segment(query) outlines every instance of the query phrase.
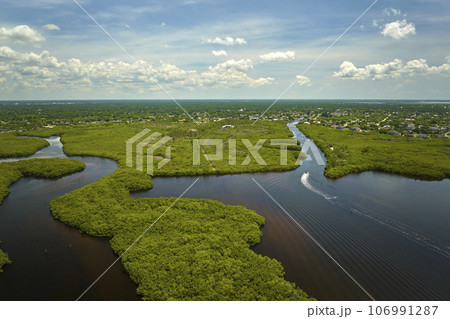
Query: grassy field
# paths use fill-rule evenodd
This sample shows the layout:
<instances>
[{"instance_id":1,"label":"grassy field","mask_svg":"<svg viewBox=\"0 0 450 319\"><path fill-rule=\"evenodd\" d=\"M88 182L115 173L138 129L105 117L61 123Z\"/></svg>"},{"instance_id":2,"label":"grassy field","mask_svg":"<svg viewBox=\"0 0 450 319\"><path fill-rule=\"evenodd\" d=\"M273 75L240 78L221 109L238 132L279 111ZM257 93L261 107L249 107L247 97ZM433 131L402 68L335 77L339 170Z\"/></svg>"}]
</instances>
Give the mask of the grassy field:
<instances>
[{"instance_id":1,"label":"grassy field","mask_svg":"<svg viewBox=\"0 0 450 319\"><path fill-rule=\"evenodd\" d=\"M35 159L23 160L15 162L10 162L0 163L0 205L4 199L10 192L8 186L23 177L30 176L40 178L54 178L59 177L76 172L81 171L85 168L85 164L79 161L55 158L53 159ZM0 250L0 271L5 264L11 263L8 257L8 254Z\"/></svg>"},{"instance_id":2,"label":"grassy field","mask_svg":"<svg viewBox=\"0 0 450 319\"><path fill-rule=\"evenodd\" d=\"M49 144L46 140L34 138L26 138L17 136L12 133L2 133L0 136L0 158L13 157L19 157L31 155L40 149L45 147L49 145Z\"/></svg>"},{"instance_id":3,"label":"grassy field","mask_svg":"<svg viewBox=\"0 0 450 319\"><path fill-rule=\"evenodd\" d=\"M283 268L278 261L255 253L249 248L259 243L262 233L260 229L265 222L263 217L241 206L228 206L216 201L200 199L181 199L173 205L176 198L134 199L129 196L132 191L149 189L153 186L150 176L132 169L119 169L111 175L56 199L51 202L51 212L57 219L90 235L112 237L110 243L115 253L120 255L162 214L167 211L141 239L121 257L121 262L133 281L138 285L137 293L145 300L309 300L309 296L292 283L285 281Z\"/></svg>"},{"instance_id":4,"label":"grassy field","mask_svg":"<svg viewBox=\"0 0 450 319\"><path fill-rule=\"evenodd\" d=\"M326 177L337 179L348 174L372 170L398 174L414 178L426 180L441 180L450 177L450 139L421 139L387 135L374 132L359 132L343 130L337 130L317 125L299 124L298 128L307 136L312 139L319 148L323 151L327 158L327 162L324 173Z\"/></svg>"},{"instance_id":5,"label":"grassy field","mask_svg":"<svg viewBox=\"0 0 450 319\"><path fill-rule=\"evenodd\" d=\"M64 151L67 155L76 156L87 155L105 157L116 160L121 168L126 166L126 141L146 128L151 130L151 133L158 132L165 136L171 136L171 140L155 152L154 175L159 176L199 175L222 174L269 171L282 171L291 170L299 166L297 161L300 151L299 144L289 146L287 153L287 164L280 164L280 146L270 145L270 139L291 139L292 134L287 127L285 122L278 122L262 121L253 127L250 121L238 120L230 120L226 122L201 123L199 126L194 123L182 123L164 122L78 126L73 128L40 130L27 132L27 134L44 137L54 135L62 135L61 141L64 145ZM216 153L216 148L212 146L202 146L200 165L193 165L193 139L221 139L223 143L223 159L217 160L212 157ZM248 139L253 146L261 139L266 140L258 151L266 165L257 163L244 144L241 139ZM171 162L157 170L157 165L165 155L165 147L171 147ZM236 152L230 152L230 146L233 140L236 140ZM236 158L236 165L229 165L230 154ZM221 129L224 124L235 126L225 129ZM246 166L245 159L249 156L251 160Z\"/></svg>"}]
</instances>

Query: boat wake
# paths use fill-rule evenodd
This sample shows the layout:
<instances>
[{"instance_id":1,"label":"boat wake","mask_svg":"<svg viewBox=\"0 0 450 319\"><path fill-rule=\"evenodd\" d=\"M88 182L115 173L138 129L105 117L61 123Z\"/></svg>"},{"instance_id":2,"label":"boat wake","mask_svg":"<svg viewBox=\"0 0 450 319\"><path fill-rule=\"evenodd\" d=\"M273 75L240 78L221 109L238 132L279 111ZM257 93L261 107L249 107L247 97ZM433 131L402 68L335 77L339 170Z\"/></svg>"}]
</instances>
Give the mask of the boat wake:
<instances>
[{"instance_id":1,"label":"boat wake","mask_svg":"<svg viewBox=\"0 0 450 319\"><path fill-rule=\"evenodd\" d=\"M306 172L302 175L301 180L302 184L309 190L325 198L326 200L331 201L337 198L336 196L333 196L325 193L316 188L309 183L309 174L310 173Z\"/></svg>"},{"instance_id":2,"label":"boat wake","mask_svg":"<svg viewBox=\"0 0 450 319\"><path fill-rule=\"evenodd\" d=\"M354 202L348 202L343 199L338 199L338 197L327 194L311 185L309 181L309 173L307 171L302 175L301 180L302 184L309 190L323 197L334 205L342 208L345 210L368 219L405 237L447 258L450 258L450 251L448 247L439 244L413 228L403 224L397 221L377 213Z\"/></svg>"},{"instance_id":3,"label":"boat wake","mask_svg":"<svg viewBox=\"0 0 450 319\"><path fill-rule=\"evenodd\" d=\"M368 209L354 202L346 203L343 201L339 200L334 202L334 204L343 208L346 210L350 210L351 213L367 218L376 223L397 233L406 238L415 242L420 245L432 250L437 253L447 258L450 258L450 251L448 246L442 245L437 243L415 229L390 218L389 218L370 209Z\"/></svg>"}]
</instances>

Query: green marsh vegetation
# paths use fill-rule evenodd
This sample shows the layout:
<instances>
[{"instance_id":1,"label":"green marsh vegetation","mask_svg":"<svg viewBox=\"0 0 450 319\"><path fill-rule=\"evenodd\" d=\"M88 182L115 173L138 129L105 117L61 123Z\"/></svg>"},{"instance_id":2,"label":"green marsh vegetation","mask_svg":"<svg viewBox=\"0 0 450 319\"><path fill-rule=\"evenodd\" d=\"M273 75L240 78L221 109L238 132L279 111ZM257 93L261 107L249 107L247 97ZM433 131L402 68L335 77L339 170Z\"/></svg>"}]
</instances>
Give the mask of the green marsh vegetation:
<instances>
[{"instance_id":1,"label":"green marsh vegetation","mask_svg":"<svg viewBox=\"0 0 450 319\"><path fill-rule=\"evenodd\" d=\"M9 258L8 254L0 249L0 273L4 272L3 271L2 269L4 265L11 264L11 260ZM1 245L1 240L0 243Z\"/></svg>"},{"instance_id":2,"label":"green marsh vegetation","mask_svg":"<svg viewBox=\"0 0 450 319\"><path fill-rule=\"evenodd\" d=\"M31 155L50 144L47 141L42 139L27 137L21 137L17 136L12 133L2 133L0 136L0 158L13 157L19 157Z\"/></svg>"},{"instance_id":3,"label":"green marsh vegetation","mask_svg":"<svg viewBox=\"0 0 450 319\"><path fill-rule=\"evenodd\" d=\"M50 178L55 178L70 174L84 170L85 165L82 161L74 160L55 158L49 159L31 159L12 162L6 162L0 163L0 204L9 193L8 186L23 177Z\"/></svg>"},{"instance_id":4,"label":"green marsh vegetation","mask_svg":"<svg viewBox=\"0 0 450 319\"><path fill-rule=\"evenodd\" d=\"M75 160L57 159L30 159L28 160L22 160L14 162L6 162L0 163L0 204L9 193L8 186L21 178L25 176L31 176L41 178L54 178L75 172L83 170L85 167L84 163ZM0 136L0 157L16 157L32 155L40 149L50 145L47 141L42 139L30 137L23 137L17 136L11 133L2 133Z\"/></svg>"},{"instance_id":5,"label":"green marsh vegetation","mask_svg":"<svg viewBox=\"0 0 450 319\"><path fill-rule=\"evenodd\" d=\"M55 178L84 170L85 165L82 161L56 158L50 159L35 159L23 160L15 162L6 162L0 163L0 205L4 199L10 192L8 186L23 177L51 178ZM8 254L4 252L0 249L0 273L2 267L7 264L11 263L8 257Z\"/></svg>"},{"instance_id":6,"label":"green marsh vegetation","mask_svg":"<svg viewBox=\"0 0 450 319\"><path fill-rule=\"evenodd\" d=\"M426 180L441 180L450 177L450 141L446 139L421 139L398 136L392 136L375 132L359 132L344 130L337 130L317 125L299 124L299 129L307 136L312 139L319 148L323 151L327 158L327 163L323 174L330 178L339 178L348 174L372 170L398 174L414 178Z\"/></svg>"},{"instance_id":7,"label":"green marsh vegetation","mask_svg":"<svg viewBox=\"0 0 450 319\"><path fill-rule=\"evenodd\" d=\"M249 248L259 243L262 234L260 228L264 225L265 219L252 211L240 206L228 206L216 201L200 199L179 199L138 242L123 255L121 262L133 281L138 285L137 292L145 300L310 300L307 294L283 278L283 267L276 260L256 254ZM51 201L51 211L55 218L90 235L111 237L110 244L115 253L120 255L160 216L174 203L175 198L156 198L134 199L130 197L130 192L149 189L153 186L150 176L133 169L123 168L98 181Z\"/></svg>"},{"instance_id":8,"label":"green marsh vegetation","mask_svg":"<svg viewBox=\"0 0 450 319\"><path fill-rule=\"evenodd\" d=\"M299 166L297 160L301 149L298 144L288 146L286 165L280 162L280 146L270 145L270 139L288 139L297 142L291 139L292 135L285 122L269 121L262 121L253 127L248 120L232 120L196 124L192 122L177 122L163 121L125 124L121 123L75 126L70 128L46 129L27 131L26 134L45 137L57 134L61 135L61 141L64 145L64 152L71 156L96 156L110 158L117 161L120 167L126 167L126 141L144 129L150 129L151 133L158 132L165 136L170 136L172 139L155 153L154 164L154 175L159 176L168 176L222 174L269 171L282 171L291 170ZM216 146L203 146L200 158L200 165L193 165L193 139L221 139L223 143L223 160L211 160L216 152ZM266 140L258 151L266 165L259 165L241 140L248 139L252 145L256 145L260 139ZM156 165L160 162L165 155L166 146L171 148L171 161L160 169L156 169ZM229 165L230 154L235 154L236 160L236 165ZM233 152L233 146L229 147L232 140L236 140L236 152ZM252 159L248 165L243 165L248 155ZM231 125L232 127L222 129L223 125ZM208 156L204 155L203 150Z\"/></svg>"}]
</instances>

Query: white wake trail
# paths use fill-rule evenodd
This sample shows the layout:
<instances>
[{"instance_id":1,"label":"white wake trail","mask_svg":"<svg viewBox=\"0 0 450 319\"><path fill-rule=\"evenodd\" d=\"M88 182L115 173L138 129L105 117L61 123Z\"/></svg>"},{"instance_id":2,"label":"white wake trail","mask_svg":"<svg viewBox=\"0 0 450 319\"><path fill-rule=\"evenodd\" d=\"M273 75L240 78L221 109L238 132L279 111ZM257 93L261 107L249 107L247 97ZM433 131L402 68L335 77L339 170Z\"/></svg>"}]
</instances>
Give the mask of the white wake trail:
<instances>
[{"instance_id":1,"label":"white wake trail","mask_svg":"<svg viewBox=\"0 0 450 319\"><path fill-rule=\"evenodd\" d=\"M330 201L337 198L336 196L333 196L325 193L319 190L310 184L308 178L309 180L309 174L310 173L306 172L302 175L301 180L302 184L308 189L313 192L323 197L327 200Z\"/></svg>"}]
</instances>

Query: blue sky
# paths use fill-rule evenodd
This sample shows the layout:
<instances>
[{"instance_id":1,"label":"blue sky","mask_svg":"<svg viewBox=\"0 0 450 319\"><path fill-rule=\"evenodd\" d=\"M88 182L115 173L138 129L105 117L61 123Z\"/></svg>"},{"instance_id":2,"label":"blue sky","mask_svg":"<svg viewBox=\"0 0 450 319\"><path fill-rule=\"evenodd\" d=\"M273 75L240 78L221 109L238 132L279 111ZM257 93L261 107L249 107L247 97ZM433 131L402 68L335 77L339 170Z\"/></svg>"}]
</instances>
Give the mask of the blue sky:
<instances>
[{"instance_id":1,"label":"blue sky","mask_svg":"<svg viewBox=\"0 0 450 319\"><path fill-rule=\"evenodd\" d=\"M292 82L297 81L282 98L318 99L339 98L372 99L450 99L450 1L444 0L378 1L304 76L300 76L308 67L374 0L341 1L331 0L302 1L190 0L148 1L107 1L79 0L79 2L135 59L131 59L71 0L3 0L0 4L0 99L32 99L165 98L169 97L150 79L155 78L174 98L277 98Z\"/></svg>"}]
</instances>

